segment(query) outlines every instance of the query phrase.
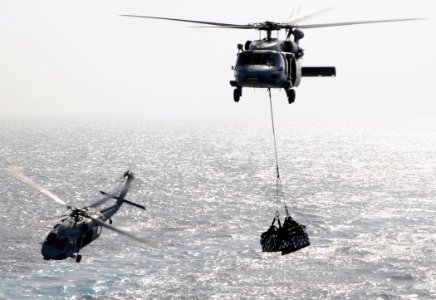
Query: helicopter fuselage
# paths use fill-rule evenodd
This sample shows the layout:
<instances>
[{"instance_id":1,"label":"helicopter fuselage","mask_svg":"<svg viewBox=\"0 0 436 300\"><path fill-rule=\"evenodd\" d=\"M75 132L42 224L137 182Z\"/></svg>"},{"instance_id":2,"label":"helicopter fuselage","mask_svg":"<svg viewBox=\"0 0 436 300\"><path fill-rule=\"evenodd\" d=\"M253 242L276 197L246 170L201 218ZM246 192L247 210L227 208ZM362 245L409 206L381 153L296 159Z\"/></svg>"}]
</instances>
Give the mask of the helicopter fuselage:
<instances>
[{"instance_id":1,"label":"helicopter fuselage","mask_svg":"<svg viewBox=\"0 0 436 300\"><path fill-rule=\"evenodd\" d=\"M80 216L69 216L60 223L55 225L46 238L42 245L41 252L45 260L59 260L71 257L75 257L75 253L77 253L84 247L99 237L101 233L101 227L98 223L91 219ZM103 221L105 220L104 216L98 211L92 211L86 208L88 214L94 218Z\"/></svg>"},{"instance_id":2,"label":"helicopter fuselage","mask_svg":"<svg viewBox=\"0 0 436 300\"><path fill-rule=\"evenodd\" d=\"M290 88L298 86L301 78L301 68L299 62L292 53L280 52L269 50L259 50L253 51L250 50L239 53L234 71L235 81L231 82L232 86L241 87L266 88Z\"/></svg>"},{"instance_id":3,"label":"helicopter fuselage","mask_svg":"<svg viewBox=\"0 0 436 300\"><path fill-rule=\"evenodd\" d=\"M270 38L261 40L249 41L245 42L245 52L242 48L242 44L238 46L239 51L235 66L233 67L235 80L230 81L230 84L235 87L234 99L237 103L242 93L242 87L263 88L282 88L287 91L299 85L301 78L301 67L299 59L303 56L303 50L294 42L290 40L282 41Z\"/></svg>"},{"instance_id":4,"label":"helicopter fuselage","mask_svg":"<svg viewBox=\"0 0 436 300\"><path fill-rule=\"evenodd\" d=\"M230 81L231 86L235 87L234 94L234 99L237 103L242 95L242 87L261 88L283 88L287 93L289 104L295 101L295 93L294 88L298 87L302 76L335 76L336 72L334 67L316 67L302 68L300 61L304 54L304 50L300 48L296 42L289 39L282 41L277 39L267 38L262 40L248 41L245 44L245 50L243 50L242 45L238 45L239 50L235 66L233 67L235 79Z\"/></svg>"}]
</instances>

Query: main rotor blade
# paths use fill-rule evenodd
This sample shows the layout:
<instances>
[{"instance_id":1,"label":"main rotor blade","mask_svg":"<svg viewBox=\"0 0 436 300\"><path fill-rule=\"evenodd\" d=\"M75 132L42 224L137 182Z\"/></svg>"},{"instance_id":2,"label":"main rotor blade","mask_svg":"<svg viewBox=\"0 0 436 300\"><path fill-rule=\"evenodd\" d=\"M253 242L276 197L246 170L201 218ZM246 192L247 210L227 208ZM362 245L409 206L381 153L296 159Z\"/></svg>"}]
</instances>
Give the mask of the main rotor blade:
<instances>
[{"instance_id":1,"label":"main rotor blade","mask_svg":"<svg viewBox=\"0 0 436 300\"><path fill-rule=\"evenodd\" d=\"M230 26L195 26L189 26L187 27L196 28L216 28L220 29L224 28L231 29L256 29L257 27L253 25L249 24L248 25L244 25Z\"/></svg>"},{"instance_id":2,"label":"main rotor blade","mask_svg":"<svg viewBox=\"0 0 436 300\"><path fill-rule=\"evenodd\" d=\"M94 221L100 226L104 227L115 232L133 239L142 243L151 244L151 242L145 239L141 238L139 238L124 231L108 224L98 219L88 216L88 217Z\"/></svg>"},{"instance_id":3,"label":"main rotor blade","mask_svg":"<svg viewBox=\"0 0 436 300\"><path fill-rule=\"evenodd\" d=\"M364 24L380 23L395 22L408 21L421 20L425 20L425 18L408 18L404 19L392 19L382 20L362 21L345 22L333 23L314 24L302 25L295 25L295 28L307 29L316 28L334 27L343 26L353 25Z\"/></svg>"},{"instance_id":4,"label":"main rotor blade","mask_svg":"<svg viewBox=\"0 0 436 300\"><path fill-rule=\"evenodd\" d=\"M67 206L67 203L61 199L56 195L46 189L39 184L34 181L33 180L17 170L13 168L5 168L5 172L14 177L18 180L31 187L43 194L49 198L60 204Z\"/></svg>"},{"instance_id":5,"label":"main rotor blade","mask_svg":"<svg viewBox=\"0 0 436 300\"><path fill-rule=\"evenodd\" d=\"M298 14L297 16L293 17L288 21L285 23L292 25L298 24L300 22L304 20L306 20L314 16L318 15L322 13L334 9L332 8L336 8L334 6L330 6L328 7L322 7L304 12L305 13Z\"/></svg>"},{"instance_id":6,"label":"main rotor blade","mask_svg":"<svg viewBox=\"0 0 436 300\"><path fill-rule=\"evenodd\" d=\"M295 17L300 15L301 11L301 2L297 5L299 6L294 6L292 9L291 13L288 19L291 20Z\"/></svg>"},{"instance_id":7,"label":"main rotor blade","mask_svg":"<svg viewBox=\"0 0 436 300\"><path fill-rule=\"evenodd\" d=\"M161 17L148 16L136 15L121 15L119 16L128 17L143 18L152 19L167 20L171 21L184 22L210 25L226 27L235 28L240 28L240 27L244 28L250 25L246 25L234 24L205 21L192 20L184 19L171 18Z\"/></svg>"}]
</instances>

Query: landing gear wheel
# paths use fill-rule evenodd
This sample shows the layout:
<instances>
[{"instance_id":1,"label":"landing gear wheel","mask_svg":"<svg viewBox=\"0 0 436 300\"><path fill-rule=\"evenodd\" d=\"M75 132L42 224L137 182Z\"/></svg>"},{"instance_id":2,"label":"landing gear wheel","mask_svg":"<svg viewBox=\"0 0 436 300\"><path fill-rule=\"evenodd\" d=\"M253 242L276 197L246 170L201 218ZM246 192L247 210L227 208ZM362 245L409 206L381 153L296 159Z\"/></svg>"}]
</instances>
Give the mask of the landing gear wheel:
<instances>
[{"instance_id":1,"label":"landing gear wheel","mask_svg":"<svg viewBox=\"0 0 436 300\"><path fill-rule=\"evenodd\" d=\"M238 88L236 88L235 90L234 88L233 97L235 102L239 102L240 98L242 94L242 89Z\"/></svg>"},{"instance_id":2,"label":"landing gear wheel","mask_svg":"<svg viewBox=\"0 0 436 300\"><path fill-rule=\"evenodd\" d=\"M76 262L79 263L80 263L80 262L82 258L82 256L81 255L77 255L76 258Z\"/></svg>"},{"instance_id":3,"label":"landing gear wheel","mask_svg":"<svg viewBox=\"0 0 436 300\"><path fill-rule=\"evenodd\" d=\"M292 104L295 100L296 94L294 89L290 89L286 90L287 95L289 104Z\"/></svg>"}]
</instances>

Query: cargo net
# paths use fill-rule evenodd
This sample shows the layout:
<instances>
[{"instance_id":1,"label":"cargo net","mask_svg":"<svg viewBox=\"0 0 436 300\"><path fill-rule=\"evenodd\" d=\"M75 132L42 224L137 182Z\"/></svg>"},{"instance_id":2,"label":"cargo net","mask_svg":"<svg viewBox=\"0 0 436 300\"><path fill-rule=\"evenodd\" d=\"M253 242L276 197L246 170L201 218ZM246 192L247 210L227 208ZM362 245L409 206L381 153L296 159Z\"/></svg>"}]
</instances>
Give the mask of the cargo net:
<instances>
[{"instance_id":1,"label":"cargo net","mask_svg":"<svg viewBox=\"0 0 436 300\"><path fill-rule=\"evenodd\" d=\"M279 252L283 255L291 253L310 245L309 237L305 231L306 227L298 223L287 213L283 224L281 226L280 217L277 211L275 216L271 225L267 231L261 234L260 244L262 245L262 252ZM275 224L276 220L278 224L278 228Z\"/></svg>"}]
</instances>

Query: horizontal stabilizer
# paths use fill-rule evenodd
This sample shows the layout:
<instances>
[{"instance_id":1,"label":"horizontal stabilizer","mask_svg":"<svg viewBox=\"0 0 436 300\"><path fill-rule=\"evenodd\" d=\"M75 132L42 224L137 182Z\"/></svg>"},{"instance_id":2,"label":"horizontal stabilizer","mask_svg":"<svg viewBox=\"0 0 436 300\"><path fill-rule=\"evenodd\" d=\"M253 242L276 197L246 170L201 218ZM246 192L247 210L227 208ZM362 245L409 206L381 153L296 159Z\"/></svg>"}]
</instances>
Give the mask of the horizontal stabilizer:
<instances>
[{"instance_id":1,"label":"horizontal stabilizer","mask_svg":"<svg viewBox=\"0 0 436 300\"><path fill-rule=\"evenodd\" d=\"M143 206L135 203L125 199L122 201L127 204L129 204L138 208L145 210L146 208Z\"/></svg>"},{"instance_id":2,"label":"horizontal stabilizer","mask_svg":"<svg viewBox=\"0 0 436 300\"><path fill-rule=\"evenodd\" d=\"M302 76L305 77L331 77L336 76L336 71L335 67L302 67Z\"/></svg>"},{"instance_id":3,"label":"horizontal stabilizer","mask_svg":"<svg viewBox=\"0 0 436 300\"><path fill-rule=\"evenodd\" d=\"M115 199L119 201L121 200L122 202L145 210L146 208L143 206L130 201L125 199L121 199L121 198L115 195L110 194L102 191L100 191L101 194L113 199Z\"/></svg>"}]
</instances>

